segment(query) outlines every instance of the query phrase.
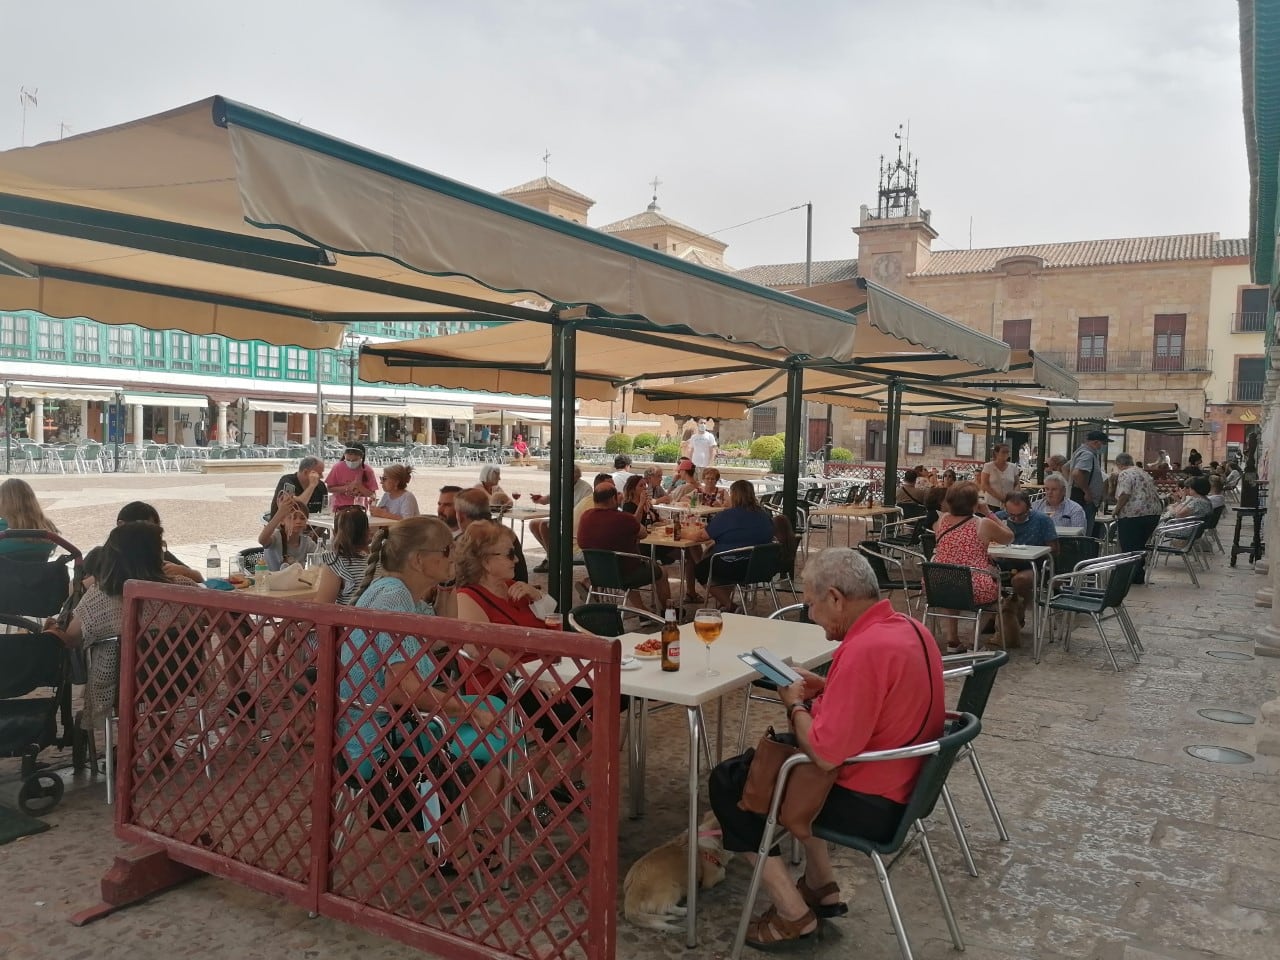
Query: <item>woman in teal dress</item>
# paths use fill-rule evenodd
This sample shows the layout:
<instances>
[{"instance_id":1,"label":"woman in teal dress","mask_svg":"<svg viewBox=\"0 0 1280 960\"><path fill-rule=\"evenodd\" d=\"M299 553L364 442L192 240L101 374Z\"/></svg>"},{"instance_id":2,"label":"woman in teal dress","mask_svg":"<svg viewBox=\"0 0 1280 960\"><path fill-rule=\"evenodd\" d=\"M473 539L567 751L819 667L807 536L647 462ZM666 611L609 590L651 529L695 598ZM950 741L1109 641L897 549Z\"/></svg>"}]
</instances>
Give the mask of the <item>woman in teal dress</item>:
<instances>
[{"instance_id":1,"label":"woman in teal dress","mask_svg":"<svg viewBox=\"0 0 1280 960\"><path fill-rule=\"evenodd\" d=\"M398 750L406 770L425 773L422 762L436 739L443 739L458 771L472 768L482 780L472 798L483 807L500 789L503 772L499 762L507 738L495 721L504 701L492 696L477 704L478 697L453 693L431 683L437 665L428 651L431 640L380 632L370 638L365 630L355 629L341 642L339 696L346 709L339 719L338 733L350 762L365 783L375 780L375 766L384 764L391 748ZM452 577L453 534L439 518L419 516L382 528L372 543L365 580L355 608L434 616L426 597ZM442 825L450 844L469 843L478 856L486 848L482 830L469 834L456 816ZM395 708L410 705L432 722L407 732L405 719L393 725L390 718ZM428 808L440 809L448 804L442 786L431 786Z\"/></svg>"}]
</instances>

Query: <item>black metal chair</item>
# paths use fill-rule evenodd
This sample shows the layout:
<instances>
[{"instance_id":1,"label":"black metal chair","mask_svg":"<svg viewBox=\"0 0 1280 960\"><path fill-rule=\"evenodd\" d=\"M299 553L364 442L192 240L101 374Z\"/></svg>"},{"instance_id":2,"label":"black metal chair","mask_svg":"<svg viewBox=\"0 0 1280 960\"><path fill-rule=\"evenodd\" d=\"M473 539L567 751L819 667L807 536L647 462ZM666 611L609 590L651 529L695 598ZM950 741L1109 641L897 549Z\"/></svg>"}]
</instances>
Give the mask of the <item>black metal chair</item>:
<instances>
[{"instance_id":1,"label":"black metal chair","mask_svg":"<svg viewBox=\"0 0 1280 960\"><path fill-rule=\"evenodd\" d=\"M957 704L957 711L972 714L981 720L999 669L1009 662L1008 653L1003 651L984 651L943 656L944 679L965 678ZM1006 842L1010 840L997 805L978 758L973 742L963 747L957 759L968 758L1001 841ZM978 872L970 851L965 831L948 790L944 788L942 797L950 820L969 873L976 877Z\"/></svg>"},{"instance_id":2,"label":"black metal chair","mask_svg":"<svg viewBox=\"0 0 1280 960\"><path fill-rule=\"evenodd\" d=\"M641 626L662 626L664 619L649 611L613 603L587 603L571 609L568 615L568 625L571 631L603 637L618 637L634 630L626 625L625 618L632 617L639 621Z\"/></svg>"},{"instance_id":3,"label":"black metal chair","mask_svg":"<svg viewBox=\"0 0 1280 960\"><path fill-rule=\"evenodd\" d=\"M629 591L643 589L647 586L652 592L652 602L656 610L658 597L657 582L663 568L652 558L637 554L585 548L582 552L590 586L586 599L589 604L594 596L623 604ZM624 561L650 570L650 577L647 585L636 585L633 577L628 577L624 568Z\"/></svg>"},{"instance_id":4,"label":"black metal chair","mask_svg":"<svg viewBox=\"0 0 1280 960\"><path fill-rule=\"evenodd\" d=\"M1127 645L1135 663L1140 662L1141 642L1123 604L1142 558L1140 551L1083 562L1072 572L1055 575L1050 582L1050 597L1046 606L1048 611L1057 611L1068 614L1084 614L1092 619L1115 670L1119 672L1119 666L1102 625L1105 620L1116 619L1120 624ZM1069 650L1071 627L1069 622L1064 632L1064 649ZM1094 586L1100 579L1101 587Z\"/></svg>"},{"instance_id":5,"label":"black metal chair","mask_svg":"<svg viewBox=\"0 0 1280 960\"><path fill-rule=\"evenodd\" d=\"M931 618L974 622L974 651L981 647L983 614L992 614L995 618L997 634L1004 647L1002 604L999 575L986 568L928 562L922 565L922 584L926 604L923 621L927 626ZM990 603L980 604L974 598L973 575L985 576L994 582L997 594L996 599ZM943 610L957 611L944 614Z\"/></svg>"},{"instance_id":6,"label":"black metal chair","mask_svg":"<svg viewBox=\"0 0 1280 960\"><path fill-rule=\"evenodd\" d=\"M241 573L250 577L254 576L258 564L264 562L264 548L257 546L241 550L237 555L237 564Z\"/></svg>"},{"instance_id":7,"label":"black metal chair","mask_svg":"<svg viewBox=\"0 0 1280 960\"><path fill-rule=\"evenodd\" d=\"M775 611L780 607L774 582L782 570L781 545L776 542L761 544L722 551L711 556L708 571L708 586L733 584L733 595L745 612L748 604L748 591L753 602L758 591L768 590Z\"/></svg>"},{"instance_id":8,"label":"black metal chair","mask_svg":"<svg viewBox=\"0 0 1280 960\"><path fill-rule=\"evenodd\" d=\"M1193 556L1208 569L1207 563L1199 555L1196 549L1196 545L1204 531L1204 521L1189 518L1163 522L1155 530L1149 542L1150 556L1146 566L1146 582L1151 584L1159 557L1164 556L1167 562L1169 557L1180 556L1193 584L1199 589L1200 586L1195 568L1191 561Z\"/></svg>"},{"instance_id":9,"label":"black metal chair","mask_svg":"<svg viewBox=\"0 0 1280 960\"><path fill-rule=\"evenodd\" d=\"M799 547L799 540L789 519L780 513L772 518L775 540L779 546L779 568L776 578L777 588L786 590L794 596L798 594L794 581L796 561Z\"/></svg>"},{"instance_id":10,"label":"black metal chair","mask_svg":"<svg viewBox=\"0 0 1280 960\"><path fill-rule=\"evenodd\" d=\"M912 561L918 570L925 561L923 556L903 547L881 541L868 541L859 544L858 550L867 560L876 576L879 589L891 598L893 593L902 591L906 600L908 614L914 613L914 600L924 594L921 577L907 570L907 561Z\"/></svg>"},{"instance_id":11,"label":"black metal chair","mask_svg":"<svg viewBox=\"0 0 1280 960\"><path fill-rule=\"evenodd\" d=\"M1095 538L1082 536L1066 536L1058 538L1059 552L1053 559L1054 572L1074 570L1079 563L1083 561L1096 559L1101 555L1101 542Z\"/></svg>"},{"instance_id":12,"label":"black metal chair","mask_svg":"<svg viewBox=\"0 0 1280 960\"><path fill-rule=\"evenodd\" d=\"M1225 503L1214 508L1209 518L1204 523L1202 538L1207 541L1211 541L1221 554L1226 552L1217 531L1218 526L1226 508Z\"/></svg>"},{"instance_id":13,"label":"black metal chair","mask_svg":"<svg viewBox=\"0 0 1280 960\"><path fill-rule=\"evenodd\" d=\"M938 740L893 750L870 752L846 759L845 764L924 758L911 795L894 836L886 842L879 842L854 834L843 833L814 823L813 837L866 854L873 862L902 957L911 960L913 956L888 873L913 841L917 838L955 948L963 952L964 943L930 845L924 821L935 808L953 764L961 749L973 741L982 728L978 717L969 713L949 714L946 729ZM802 752L787 759L779 773L731 955L734 960L740 957L769 852L779 831L778 812L790 773L811 759Z\"/></svg>"}]
</instances>

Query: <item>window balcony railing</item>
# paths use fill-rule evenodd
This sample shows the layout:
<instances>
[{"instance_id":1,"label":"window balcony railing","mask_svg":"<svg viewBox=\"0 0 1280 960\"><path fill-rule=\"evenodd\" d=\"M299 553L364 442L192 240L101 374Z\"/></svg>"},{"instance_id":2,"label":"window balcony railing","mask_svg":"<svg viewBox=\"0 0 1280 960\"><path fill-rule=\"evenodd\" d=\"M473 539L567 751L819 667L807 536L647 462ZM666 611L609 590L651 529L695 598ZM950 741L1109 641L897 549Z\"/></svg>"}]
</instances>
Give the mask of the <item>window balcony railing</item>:
<instances>
[{"instance_id":1,"label":"window balcony railing","mask_svg":"<svg viewBox=\"0 0 1280 960\"><path fill-rule=\"evenodd\" d=\"M1263 398L1265 386L1264 381L1237 381L1228 383L1228 392L1229 402L1238 403L1260 403Z\"/></svg>"},{"instance_id":2,"label":"window balcony railing","mask_svg":"<svg viewBox=\"0 0 1280 960\"><path fill-rule=\"evenodd\" d=\"M1071 372L1084 374L1101 373L1190 372L1210 372L1213 351L1209 349L1198 350L1186 350L1176 353L1158 354L1154 351L1108 351L1100 356L1084 356L1063 352L1037 352L1043 357Z\"/></svg>"},{"instance_id":3,"label":"window balcony railing","mask_svg":"<svg viewBox=\"0 0 1280 960\"><path fill-rule=\"evenodd\" d=\"M1265 333L1267 317L1265 312L1243 312L1231 314L1231 333Z\"/></svg>"}]
</instances>

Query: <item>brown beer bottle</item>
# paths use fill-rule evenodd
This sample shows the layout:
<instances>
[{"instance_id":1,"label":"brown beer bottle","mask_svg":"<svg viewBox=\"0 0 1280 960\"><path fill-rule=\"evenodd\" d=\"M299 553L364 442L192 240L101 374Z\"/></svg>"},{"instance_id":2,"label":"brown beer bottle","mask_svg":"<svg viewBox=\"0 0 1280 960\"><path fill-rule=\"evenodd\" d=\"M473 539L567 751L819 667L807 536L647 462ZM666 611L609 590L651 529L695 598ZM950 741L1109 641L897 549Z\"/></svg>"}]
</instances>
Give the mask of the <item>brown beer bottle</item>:
<instances>
[{"instance_id":1,"label":"brown beer bottle","mask_svg":"<svg viewBox=\"0 0 1280 960\"><path fill-rule=\"evenodd\" d=\"M665 621L661 635L661 667L663 671L670 672L678 671L680 667L680 634L679 627L676 621L676 614L674 608L667 608L665 616Z\"/></svg>"}]
</instances>

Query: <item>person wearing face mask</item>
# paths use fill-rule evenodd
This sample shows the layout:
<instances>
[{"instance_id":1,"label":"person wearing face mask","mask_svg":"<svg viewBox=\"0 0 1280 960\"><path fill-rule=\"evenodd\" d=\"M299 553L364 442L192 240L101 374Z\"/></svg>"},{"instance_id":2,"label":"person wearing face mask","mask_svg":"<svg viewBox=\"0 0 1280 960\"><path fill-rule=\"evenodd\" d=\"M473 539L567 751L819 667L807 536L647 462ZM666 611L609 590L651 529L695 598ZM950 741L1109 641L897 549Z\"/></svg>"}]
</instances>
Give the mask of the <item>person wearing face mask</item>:
<instances>
[{"instance_id":1,"label":"person wearing face mask","mask_svg":"<svg viewBox=\"0 0 1280 960\"><path fill-rule=\"evenodd\" d=\"M362 443L354 442L347 445L343 458L334 464L324 481L331 496L331 505L334 510L353 504L357 497L374 497L378 488L378 481L373 470L365 461L365 447Z\"/></svg>"},{"instance_id":2,"label":"person wearing face mask","mask_svg":"<svg viewBox=\"0 0 1280 960\"><path fill-rule=\"evenodd\" d=\"M695 432L689 437L689 456L698 470L712 465L715 461L718 451L718 445L715 435L708 430L706 421L700 418L696 423Z\"/></svg>"}]
</instances>

